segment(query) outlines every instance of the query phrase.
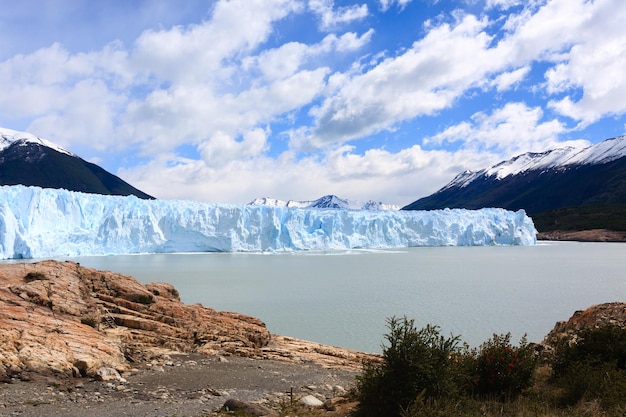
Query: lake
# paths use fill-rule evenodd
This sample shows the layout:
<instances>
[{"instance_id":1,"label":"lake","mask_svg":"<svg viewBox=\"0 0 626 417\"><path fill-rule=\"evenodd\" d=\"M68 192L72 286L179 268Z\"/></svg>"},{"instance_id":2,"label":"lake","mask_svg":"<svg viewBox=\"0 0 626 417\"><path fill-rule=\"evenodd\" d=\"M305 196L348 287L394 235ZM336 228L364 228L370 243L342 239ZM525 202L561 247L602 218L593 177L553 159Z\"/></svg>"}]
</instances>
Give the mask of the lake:
<instances>
[{"instance_id":1,"label":"lake","mask_svg":"<svg viewBox=\"0 0 626 417\"><path fill-rule=\"evenodd\" d=\"M199 303L218 310L234 311L258 317L265 322L270 332L368 352L380 352L389 316L413 318L419 328L427 324L439 325L444 336L453 334L475 347L495 334L511 332L515 343L526 333L529 341L540 342L557 321L568 319L574 311L599 303L626 300L626 245L617 243L541 242L535 246L460 247L424 247L393 250L357 250L333 252L161 254L70 258L86 266L130 274L142 282L163 281L175 285L185 303Z\"/></svg>"}]
</instances>

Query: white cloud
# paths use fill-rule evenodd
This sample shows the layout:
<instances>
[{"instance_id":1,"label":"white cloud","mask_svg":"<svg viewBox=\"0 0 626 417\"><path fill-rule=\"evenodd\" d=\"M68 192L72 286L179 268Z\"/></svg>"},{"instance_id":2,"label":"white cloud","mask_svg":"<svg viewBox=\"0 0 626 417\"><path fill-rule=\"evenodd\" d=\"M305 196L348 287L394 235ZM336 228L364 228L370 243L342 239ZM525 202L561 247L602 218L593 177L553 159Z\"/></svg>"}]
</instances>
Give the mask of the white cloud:
<instances>
[{"instance_id":1,"label":"white cloud","mask_svg":"<svg viewBox=\"0 0 626 417\"><path fill-rule=\"evenodd\" d=\"M525 3L521 0L487 0L486 5L487 9L496 8L503 10L507 10L513 7L518 6L523 4ZM528 0L524 1L528 2Z\"/></svg>"},{"instance_id":2,"label":"white cloud","mask_svg":"<svg viewBox=\"0 0 626 417\"><path fill-rule=\"evenodd\" d=\"M532 61L558 61L566 58L563 54L567 52L573 44L580 40L580 31L593 12L593 4L584 0L549 0L539 8L535 7L537 3L532 3L521 13L508 15L504 28L509 31L509 35L497 46L507 54L510 65L522 66Z\"/></svg>"},{"instance_id":3,"label":"white cloud","mask_svg":"<svg viewBox=\"0 0 626 417\"><path fill-rule=\"evenodd\" d=\"M183 144L198 145L208 159L221 154L217 147L222 146L225 153L248 132L285 114L308 104L324 90L329 68L316 66L326 54L351 52L360 49L370 41L374 31L370 30L360 35L352 32L326 35L320 42L309 45L293 42L257 53L272 31L274 22L302 9L298 2L289 0L261 1L245 1L217 2L210 19L200 24L146 31L138 38L130 52L122 49L122 45L114 43L99 51L86 54L71 54L57 44L28 55L15 57L0 66L0 82L9 87L0 98L0 107L10 112L9 117L35 116L28 129L70 147L89 137L98 149L138 146L144 156L168 152ZM330 17L327 2L326 22L338 22L358 18L366 8L341 8ZM219 131L232 141L210 140ZM140 95L128 96L128 86Z\"/></svg>"},{"instance_id":4,"label":"white cloud","mask_svg":"<svg viewBox=\"0 0 626 417\"><path fill-rule=\"evenodd\" d=\"M125 148L124 144L111 142L102 138L115 137L116 127L116 116L115 111L127 100L124 96L113 92L100 80L85 79L77 82L72 88L63 92L64 105L56 111L50 111L34 120L28 130L35 132L39 135L69 148L82 144L88 139L90 147L101 152L113 148Z\"/></svg>"},{"instance_id":5,"label":"white cloud","mask_svg":"<svg viewBox=\"0 0 626 417\"><path fill-rule=\"evenodd\" d=\"M340 52L347 52L357 50L362 48L369 43L374 33L374 29L370 29L360 36L353 32L348 32L338 37L334 35L327 36L324 40L326 42L330 42L334 45L336 50Z\"/></svg>"},{"instance_id":6,"label":"white cloud","mask_svg":"<svg viewBox=\"0 0 626 417\"><path fill-rule=\"evenodd\" d=\"M285 78L291 76L310 61L335 51L340 52L349 52L357 50L363 47L370 41L374 31L371 29L360 36L353 32L348 32L338 36L334 34L330 34L326 36L318 43L310 45L298 42L289 42L273 49L268 49L255 56L246 57L243 61L242 69L253 72L256 67L264 77L270 80Z\"/></svg>"},{"instance_id":7,"label":"white cloud","mask_svg":"<svg viewBox=\"0 0 626 417\"><path fill-rule=\"evenodd\" d=\"M449 127L440 133L429 138L425 142L429 144L437 144L459 142L462 148L476 152L490 152L500 160L508 159L519 154L529 152L539 152L563 146L569 143L558 140L559 136L567 130L564 124L556 119L543 121L543 111L538 107L529 107L523 103L508 103L489 114L478 112L472 115L471 120Z\"/></svg>"},{"instance_id":8,"label":"white cloud","mask_svg":"<svg viewBox=\"0 0 626 417\"><path fill-rule=\"evenodd\" d=\"M492 84L495 85L497 91L500 92L505 91L518 84L526 77L530 70L530 66L526 66L509 72L504 72L498 75L495 79Z\"/></svg>"},{"instance_id":9,"label":"white cloud","mask_svg":"<svg viewBox=\"0 0 626 417\"><path fill-rule=\"evenodd\" d=\"M212 143L210 152L203 153L208 159L219 154L214 148L223 144L227 153L230 141L212 141L207 138L217 131L234 141L247 131L309 104L326 89L326 79L331 69L319 65L328 54L352 52L361 48L370 41L374 31L370 30L360 35L352 32L327 35L317 43L288 42L257 53L257 49L267 38L275 20L284 17L287 12L298 12L297 3L281 1L268 8L265 2L246 3L247 14L238 13L243 5L229 4L214 12L212 19L201 25L144 33L136 43L133 60L168 85L130 103L123 117L125 134L138 140L144 153L153 154L174 149L180 144L189 143L203 147L205 142ZM224 38L229 38L223 45L220 41ZM248 23L254 16L255 24ZM230 33L239 26L241 30Z\"/></svg>"},{"instance_id":10,"label":"white cloud","mask_svg":"<svg viewBox=\"0 0 626 417\"><path fill-rule=\"evenodd\" d=\"M49 47L38 50L29 55L18 55L0 64L0 82L3 86L3 93L0 97L0 108L18 117L23 115L40 114L52 111L58 111L68 104L67 92L72 90L77 84L86 79L92 79L108 83L111 89L125 87L130 76L127 72L117 69L127 56L113 44L109 45L99 52L71 55L60 44L54 44Z\"/></svg>"},{"instance_id":11,"label":"white cloud","mask_svg":"<svg viewBox=\"0 0 626 417\"><path fill-rule=\"evenodd\" d=\"M145 154L155 155L161 152L172 150L182 144L201 144L213 132L221 132L231 137L236 137L260 124L268 123L280 115L298 108L312 101L325 88L325 78L329 70L323 68L310 71L302 70L285 79L276 80L270 83L252 87L237 94L223 94L198 86L191 88L183 86L153 92L144 100L131 103L123 119L131 137L140 138L142 149Z\"/></svg>"},{"instance_id":12,"label":"white cloud","mask_svg":"<svg viewBox=\"0 0 626 417\"><path fill-rule=\"evenodd\" d=\"M447 24L431 29L423 39L415 43L412 48L397 57L387 58L370 70L353 77L337 90L336 94L326 99L319 108L314 109L312 113L317 119L306 147L318 147L335 142L340 142L368 135L391 127L394 123L419 116L432 114L451 105L457 97L470 87L478 85L487 73L502 66L501 58L487 47L492 40L483 30L487 24L487 20L479 20L467 14L453 27Z\"/></svg>"},{"instance_id":13,"label":"white cloud","mask_svg":"<svg viewBox=\"0 0 626 417\"><path fill-rule=\"evenodd\" d=\"M573 47L566 53L562 62L546 72L547 90L550 94L567 93L565 97L551 101L550 106L560 113L573 119L585 126L606 116L621 115L626 113L626 80L623 75L626 62L626 2L605 0L588 5L585 21L577 28L578 39ZM577 93L582 90L582 97ZM607 37L608 32L611 36Z\"/></svg>"},{"instance_id":14,"label":"white cloud","mask_svg":"<svg viewBox=\"0 0 626 417\"><path fill-rule=\"evenodd\" d=\"M305 44L298 42L290 42L280 46L280 47L264 51L257 56L253 56L249 57L244 60L244 68L249 71L256 67L264 77L270 80L282 79L290 76L300 69L302 65L306 62L310 52L310 48Z\"/></svg>"},{"instance_id":15,"label":"white cloud","mask_svg":"<svg viewBox=\"0 0 626 417\"><path fill-rule=\"evenodd\" d=\"M400 9L402 10L413 0L379 0L380 6L381 11L385 12L391 8L393 4L397 4Z\"/></svg>"},{"instance_id":16,"label":"white cloud","mask_svg":"<svg viewBox=\"0 0 626 417\"><path fill-rule=\"evenodd\" d=\"M342 24L351 22L357 20L361 20L368 16L368 9L367 4L346 6L335 9L334 4L334 0L308 0L308 6L310 10L319 16L320 22L320 29L325 30L331 30Z\"/></svg>"},{"instance_id":17,"label":"white cloud","mask_svg":"<svg viewBox=\"0 0 626 417\"><path fill-rule=\"evenodd\" d=\"M241 141L224 133L219 131L215 133L207 140L202 143L198 146L199 151L204 161L209 161L212 167L220 167L236 160L245 160L260 156L267 148L266 132L264 130L257 128L244 133Z\"/></svg>"},{"instance_id":18,"label":"white cloud","mask_svg":"<svg viewBox=\"0 0 626 417\"><path fill-rule=\"evenodd\" d=\"M246 203L257 197L270 197L282 199L307 200L331 193L355 200L366 200L379 197L386 203L406 205L420 197L430 194L450 181L458 172L469 167L477 169L493 163L492 155L478 154L468 151L450 152L434 150L427 151L416 145L395 153L376 148L361 154L354 153L352 147L346 146L332 150L320 157L315 156L300 158L288 151L275 158L260 156L244 161L238 159L216 166L200 161L162 155L144 165L121 170L118 174L137 187L162 199L186 199L190 196L197 200L228 203Z\"/></svg>"},{"instance_id":19,"label":"white cloud","mask_svg":"<svg viewBox=\"0 0 626 417\"><path fill-rule=\"evenodd\" d=\"M328 192L355 199L381 198L389 203L406 204L441 187L461 170L482 168L522 152L544 150L563 143L558 140L569 131L564 120L546 116L546 109L515 102L494 101L499 108L475 112L468 120L450 122L421 146L420 130L404 149L391 152L378 144L363 152L345 143L385 130L393 131L402 121L427 119L484 93L480 100L505 100L523 94L540 67L547 67L544 83L531 85L538 101L548 95L550 109L585 125L608 115L626 114L626 40L626 4L620 0L548 0L530 3L506 20L451 13L452 21L426 24L422 29L425 35L403 50L369 50L380 32L335 32L340 25L364 20L370 12L365 4L341 7L328 0L235 0L216 2L207 20L189 25L146 31L128 48L117 41L93 52L73 54L58 44L6 60L0 64L0 112L6 119L29 119L30 131L70 148L88 139L96 150L133 148L149 159L144 165L122 169L118 173L136 186L162 198L189 198L225 202L247 202L260 194L283 199L310 199ZM312 11L324 33L307 34L297 41L283 40L279 21L295 18ZM489 0L487 7L503 10L523 5L517 0ZM380 0L380 9L404 8L411 0ZM181 145L198 153L197 159L183 158L176 152ZM279 142L284 132L290 135L289 150L276 155L286 145ZM438 150L452 143L460 146L458 151Z\"/></svg>"},{"instance_id":20,"label":"white cloud","mask_svg":"<svg viewBox=\"0 0 626 417\"><path fill-rule=\"evenodd\" d=\"M143 32L130 52L123 49L121 44L112 43L102 50L86 54L71 54L57 44L28 55L19 55L0 65L0 80L7 88L0 97L0 109L10 117L35 116L28 129L68 147L90 138L98 149L138 146L144 155L170 151L183 143L200 144L217 131L234 138L310 102L325 88L326 67L301 68L307 57L352 50L369 42L371 31L359 36L355 34L329 35L318 44L308 45L293 43L284 45L255 57L259 45L266 41L276 20L301 10L298 2L285 0L265 1L245 1L217 2L210 20L200 24ZM255 73L259 68L266 77L260 80ZM259 66L246 68L246 62L255 62Z\"/></svg>"},{"instance_id":21,"label":"white cloud","mask_svg":"<svg viewBox=\"0 0 626 417\"><path fill-rule=\"evenodd\" d=\"M249 53L266 41L272 30L272 24L289 14L300 10L299 3L294 0L236 0L232 1L220 1L215 5L211 19L200 24L161 30L144 32L136 41L133 59L137 68L173 83L209 83L218 84L230 78L234 70L229 60Z\"/></svg>"},{"instance_id":22,"label":"white cloud","mask_svg":"<svg viewBox=\"0 0 626 417\"><path fill-rule=\"evenodd\" d=\"M554 70L548 70L548 91L552 93L573 86L580 86L586 93L578 103L569 97L552 101L551 106L562 114L591 123L612 112L622 114L626 109L626 79L620 75L626 59L626 26L619 22L626 21L626 4L617 0L602 0L594 2L579 0L553 0L544 4L532 3L519 14L512 14L504 24L507 34L497 44L487 32L493 22L470 15L457 15L458 20L454 24L444 23L437 26L428 26L428 33L404 53L384 60L374 67L352 76L319 106L311 111L316 121L312 129L301 129L294 135L293 148L311 149L364 137L392 127L399 122L436 113L454 105L457 99L474 87L494 87L499 92L507 91L521 83L530 72L532 62L558 63ZM491 2L492 7L512 7L516 2ZM615 36L607 41L606 33L621 33L625 36Z\"/></svg>"},{"instance_id":23,"label":"white cloud","mask_svg":"<svg viewBox=\"0 0 626 417\"><path fill-rule=\"evenodd\" d=\"M107 143L101 143L98 139L111 134L115 123L117 110L127 101L125 89L132 81L132 74L127 70L125 65L127 54L117 43L111 43L100 51L71 55L60 44L54 44L47 48L40 49L29 55L18 55L0 64L0 84L4 86L3 93L0 97L0 108L5 116L16 118L27 116L33 118L27 130L54 141L65 147L71 147L82 142L88 137L95 139L91 144L101 150L107 147Z\"/></svg>"}]
</instances>

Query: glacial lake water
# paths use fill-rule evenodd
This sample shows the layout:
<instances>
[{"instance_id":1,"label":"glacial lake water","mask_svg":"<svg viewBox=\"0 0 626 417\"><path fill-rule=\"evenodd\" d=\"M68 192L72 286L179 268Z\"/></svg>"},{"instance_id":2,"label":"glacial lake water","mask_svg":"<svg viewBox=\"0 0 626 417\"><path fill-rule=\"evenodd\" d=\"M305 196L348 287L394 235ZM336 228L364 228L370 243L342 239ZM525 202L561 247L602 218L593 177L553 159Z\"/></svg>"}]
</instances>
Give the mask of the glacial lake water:
<instances>
[{"instance_id":1,"label":"glacial lake water","mask_svg":"<svg viewBox=\"0 0 626 417\"><path fill-rule=\"evenodd\" d=\"M218 310L233 311L261 318L272 333L370 352L380 352L389 316L413 318L419 328L427 324L438 325L444 335L458 335L471 346L477 346L495 333L511 333L515 343L526 333L529 341L540 342L558 320L566 320L576 311L598 303L626 300L626 244L608 243L542 242L534 246L464 247L425 247L394 250L360 250L336 252L156 254L71 258L85 266L130 274L142 282L164 281L175 285L185 303L199 303Z\"/></svg>"}]
</instances>

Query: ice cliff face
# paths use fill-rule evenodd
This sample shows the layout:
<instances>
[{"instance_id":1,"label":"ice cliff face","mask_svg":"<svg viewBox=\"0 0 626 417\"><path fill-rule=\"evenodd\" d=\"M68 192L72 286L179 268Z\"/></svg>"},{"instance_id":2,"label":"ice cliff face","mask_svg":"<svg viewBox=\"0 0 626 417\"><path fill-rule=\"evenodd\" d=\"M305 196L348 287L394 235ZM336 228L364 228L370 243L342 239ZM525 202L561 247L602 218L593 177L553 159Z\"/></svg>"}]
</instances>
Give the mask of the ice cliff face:
<instances>
[{"instance_id":1,"label":"ice cliff face","mask_svg":"<svg viewBox=\"0 0 626 417\"><path fill-rule=\"evenodd\" d=\"M0 259L140 253L236 251L338 250L356 248L392 248L416 246L468 245L534 245L536 231L532 221L523 211L513 212L500 209L420 211L383 211L323 209L307 209L246 205L228 205L183 201L142 200L135 197L105 196L23 186L2 186L0 190Z\"/></svg>"}]
</instances>

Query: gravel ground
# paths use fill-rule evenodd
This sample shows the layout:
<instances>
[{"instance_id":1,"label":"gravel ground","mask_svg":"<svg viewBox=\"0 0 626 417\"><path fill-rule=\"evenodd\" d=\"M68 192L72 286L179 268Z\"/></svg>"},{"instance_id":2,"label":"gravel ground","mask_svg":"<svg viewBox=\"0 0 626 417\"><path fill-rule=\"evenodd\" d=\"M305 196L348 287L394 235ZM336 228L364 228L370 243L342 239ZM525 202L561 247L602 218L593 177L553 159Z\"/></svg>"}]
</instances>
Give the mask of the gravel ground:
<instances>
[{"instance_id":1,"label":"gravel ground","mask_svg":"<svg viewBox=\"0 0 626 417\"><path fill-rule=\"evenodd\" d=\"M0 416L53 416L80 417L88 415L108 417L129 416L141 417L180 416L205 416L214 415L228 399L235 399L249 403L261 404L277 410L280 405L307 395L313 395L323 400L340 396L353 387L357 371L344 369L328 369L312 363L303 364L276 360L252 359L234 356L224 357L193 355L173 355L141 365L120 380L100 381L84 378L69 380L54 380L34 376L31 381L16 380L11 383L0 384Z\"/></svg>"}]
</instances>

